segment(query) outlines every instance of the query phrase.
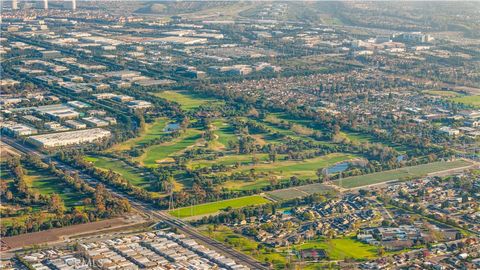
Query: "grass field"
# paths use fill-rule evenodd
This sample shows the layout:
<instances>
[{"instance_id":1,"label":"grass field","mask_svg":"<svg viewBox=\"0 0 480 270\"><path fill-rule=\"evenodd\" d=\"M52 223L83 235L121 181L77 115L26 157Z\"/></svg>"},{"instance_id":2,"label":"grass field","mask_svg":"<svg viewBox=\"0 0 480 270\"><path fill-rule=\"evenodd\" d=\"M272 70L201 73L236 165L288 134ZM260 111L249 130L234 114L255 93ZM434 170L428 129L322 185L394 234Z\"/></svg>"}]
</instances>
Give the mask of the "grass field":
<instances>
[{"instance_id":1,"label":"grass field","mask_svg":"<svg viewBox=\"0 0 480 270\"><path fill-rule=\"evenodd\" d=\"M206 235L215 239L220 242L225 243L231 246L235 249L243 253L251 256L261 262L270 262L274 264L276 269L284 269L286 261L287 263L286 256L282 253L278 252L269 250L262 246L259 247L259 244L255 241L234 232L229 227L223 226L219 226L217 229L210 232L208 231L207 226L200 227L200 231Z\"/></svg>"},{"instance_id":2,"label":"grass field","mask_svg":"<svg viewBox=\"0 0 480 270\"><path fill-rule=\"evenodd\" d=\"M476 95L472 96L465 96L452 98L449 100L471 106L480 107L480 95Z\"/></svg>"},{"instance_id":3,"label":"grass field","mask_svg":"<svg viewBox=\"0 0 480 270\"><path fill-rule=\"evenodd\" d=\"M270 113L266 118L264 122L270 127L277 132L295 139L314 141L311 137L307 137L312 135L316 130L322 132L322 129L314 129L309 127L310 121L307 119L297 119L290 116L284 113ZM290 123L291 127L290 129L287 129L275 126L274 122L284 121ZM318 143L327 144L332 144L332 141L323 141L315 140Z\"/></svg>"},{"instance_id":4,"label":"grass field","mask_svg":"<svg viewBox=\"0 0 480 270\"><path fill-rule=\"evenodd\" d=\"M277 127L272 120L275 119L279 119L275 116L271 116L266 118L268 119L264 121L255 121L267 126L268 127L273 131L283 135L283 136L290 137L294 139L302 139L311 140L308 138L299 136L293 131L288 129L280 128L282 127ZM274 142L277 141L278 143L278 140L274 140Z\"/></svg>"},{"instance_id":5,"label":"grass field","mask_svg":"<svg viewBox=\"0 0 480 270\"><path fill-rule=\"evenodd\" d=\"M37 212L42 211L41 206L37 205L30 205L27 207L31 207L32 213L22 214L17 215L9 217L4 217L0 218L0 226L5 228L11 226L15 223L21 224L25 222L33 213ZM7 189L12 191L14 187L13 176L10 171L10 170L6 168L5 163L2 163L0 169L0 181L6 183ZM21 204L15 204L17 203L12 204L5 202L7 201L3 201L0 205L0 210L3 212L6 208L17 210L24 210L26 209L25 205ZM45 214L47 219L51 215Z\"/></svg>"},{"instance_id":6,"label":"grass field","mask_svg":"<svg viewBox=\"0 0 480 270\"><path fill-rule=\"evenodd\" d=\"M282 171L289 176L294 176L310 177L316 175L316 169L328 167L336 163L347 160L352 159L358 157L351 154L337 153L327 154L327 155L301 161L285 161L277 162L270 164L260 165L256 166L256 171L267 171L273 169L277 171Z\"/></svg>"},{"instance_id":7,"label":"grass field","mask_svg":"<svg viewBox=\"0 0 480 270\"><path fill-rule=\"evenodd\" d=\"M446 162L437 162L408 167L365 175L351 177L343 179L340 184L337 179L336 184L341 186L345 188L352 188L385 182L399 179L399 180L403 179L407 177L418 177L432 173L452 169L464 167L472 164L468 162L463 160L456 160L458 161Z\"/></svg>"},{"instance_id":8,"label":"grass field","mask_svg":"<svg viewBox=\"0 0 480 270\"><path fill-rule=\"evenodd\" d=\"M219 100L207 98L198 97L188 93L185 91L180 91L169 90L155 93L153 94L156 96L180 104L181 108L185 110L192 110L197 108L203 105L210 104L208 105L215 104L219 104L223 103Z\"/></svg>"},{"instance_id":9,"label":"grass field","mask_svg":"<svg viewBox=\"0 0 480 270\"><path fill-rule=\"evenodd\" d=\"M141 175L141 172L136 171L135 168L129 166L120 160L116 160L108 157L98 156L85 156L85 160L93 163L95 167L106 170L111 170L119 174L127 180L132 184L136 186L140 186L145 187L148 183L145 178Z\"/></svg>"},{"instance_id":10,"label":"grass field","mask_svg":"<svg viewBox=\"0 0 480 270\"><path fill-rule=\"evenodd\" d=\"M320 183L312 184L301 186L267 192L267 196L275 200L281 201L284 200L290 200L296 198L300 198L316 193L321 193L332 192L335 190L331 187Z\"/></svg>"},{"instance_id":11,"label":"grass field","mask_svg":"<svg viewBox=\"0 0 480 270\"><path fill-rule=\"evenodd\" d=\"M408 149L408 148L402 145L393 144L380 141L375 138L374 137L367 134L355 132L340 132L340 136L343 136L350 140L350 141L355 142L360 144L365 143L376 143L381 144L385 146L391 147L401 153L405 153Z\"/></svg>"},{"instance_id":12,"label":"grass field","mask_svg":"<svg viewBox=\"0 0 480 270\"><path fill-rule=\"evenodd\" d=\"M265 178L260 178L254 182L250 181L234 180L236 181L228 181L223 184L225 188L236 190L250 190L270 185L269 178L274 177L281 181L290 179L290 177L295 176L302 179L316 177L316 169L329 167L339 162L348 160L358 157L354 155L342 153L334 153L302 161L287 160L289 161L278 161L274 163L261 164L246 166L242 166L232 171L243 171L245 172L254 167L256 173L263 173L269 176Z\"/></svg>"},{"instance_id":13,"label":"grass field","mask_svg":"<svg viewBox=\"0 0 480 270\"><path fill-rule=\"evenodd\" d=\"M85 197L84 195L77 192L67 185L66 183L52 175L45 169L33 169L27 167L27 174L25 175L25 179L27 186L39 193L45 195L51 195L55 193L59 195L64 200L65 206L69 207L82 205L82 201Z\"/></svg>"},{"instance_id":14,"label":"grass field","mask_svg":"<svg viewBox=\"0 0 480 270\"><path fill-rule=\"evenodd\" d=\"M214 140L218 143L218 148L224 149L228 146L228 142L237 139L237 134L236 136L235 131L230 124L228 124L225 120L221 119L220 119L213 121L212 124L213 125L215 130L214 132L218 139Z\"/></svg>"},{"instance_id":15,"label":"grass field","mask_svg":"<svg viewBox=\"0 0 480 270\"><path fill-rule=\"evenodd\" d=\"M437 96L449 98L455 97L459 97L463 96L459 93L453 91L443 90L425 90L427 91L423 91L423 93L432 95Z\"/></svg>"},{"instance_id":16,"label":"grass field","mask_svg":"<svg viewBox=\"0 0 480 270\"><path fill-rule=\"evenodd\" d=\"M253 155L247 154L234 154L230 155L226 155L218 158L214 160L197 160L189 162L189 168L197 169L214 165L221 165L230 166L234 165L238 162L242 166L247 166L252 164ZM257 159L258 157L259 162L264 162L268 161L268 154L261 153L254 155ZM287 155L278 155L277 157L280 159L284 158Z\"/></svg>"},{"instance_id":17,"label":"grass field","mask_svg":"<svg viewBox=\"0 0 480 270\"><path fill-rule=\"evenodd\" d=\"M357 239L351 238L323 239L320 239L307 242L306 243L294 246L294 248L298 250L315 249L324 249L326 252L330 260L358 259L357 260L371 259L376 257L378 253L378 247L371 245L365 244L356 240Z\"/></svg>"},{"instance_id":18,"label":"grass field","mask_svg":"<svg viewBox=\"0 0 480 270\"><path fill-rule=\"evenodd\" d=\"M255 196L250 196L220 201L203 204L196 205L192 207L185 207L176 209L169 212L172 215L176 217L183 218L202 215L213 214L218 212L225 208L230 207L235 208L233 209L242 208L248 206L264 204L270 202L270 201L258 195L253 195Z\"/></svg>"},{"instance_id":19,"label":"grass field","mask_svg":"<svg viewBox=\"0 0 480 270\"><path fill-rule=\"evenodd\" d=\"M151 146L145 149L145 153L139 157L134 159L139 162L148 167L153 167L163 160L167 159L169 157L173 154L180 152L194 145L201 137L201 131L194 129L187 129L180 137L176 138L172 141L157 145Z\"/></svg>"},{"instance_id":20,"label":"grass field","mask_svg":"<svg viewBox=\"0 0 480 270\"><path fill-rule=\"evenodd\" d=\"M13 184L13 177L10 170L8 169L5 163L1 163L3 164L0 164L0 180L7 183L7 185L10 185L12 182Z\"/></svg>"},{"instance_id":21,"label":"grass field","mask_svg":"<svg viewBox=\"0 0 480 270\"><path fill-rule=\"evenodd\" d=\"M144 131L137 137L116 145L109 149L109 151L121 151L128 150L132 148L137 145L142 145L165 134L164 129L168 121L166 118L162 117L157 119L152 123L146 124Z\"/></svg>"}]
</instances>

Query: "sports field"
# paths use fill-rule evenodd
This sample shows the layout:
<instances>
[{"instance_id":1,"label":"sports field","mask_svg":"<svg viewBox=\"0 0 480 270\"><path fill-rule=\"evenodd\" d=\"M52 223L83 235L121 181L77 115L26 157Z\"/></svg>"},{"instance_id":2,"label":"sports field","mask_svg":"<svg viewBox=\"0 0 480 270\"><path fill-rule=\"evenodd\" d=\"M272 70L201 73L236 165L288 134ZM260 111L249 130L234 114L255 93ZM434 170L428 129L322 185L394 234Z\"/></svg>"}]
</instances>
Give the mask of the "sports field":
<instances>
[{"instance_id":1,"label":"sports field","mask_svg":"<svg viewBox=\"0 0 480 270\"><path fill-rule=\"evenodd\" d=\"M420 177L432 173L463 167L471 165L471 163L464 160L458 160L450 162L437 162L408 167L365 175L357 176L346 178L340 181L338 180L334 183L345 188L352 188L385 182L395 180L400 180L404 179L408 177Z\"/></svg>"},{"instance_id":2,"label":"sports field","mask_svg":"<svg viewBox=\"0 0 480 270\"><path fill-rule=\"evenodd\" d=\"M180 137L176 138L172 141L157 145L151 146L145 149L145 153L139 157L135 158L134 160L138 161L145 166L150 167L155 167L158 163L163 161L173 154L177 153L186 149L194 145L201 137L201 131L194 129L188 129L180 135Z\"/></svg>"},{"instance_id":3,"label":"sports field","mask_svg":"<svg viewBox=\"0 0 480 270\"><path fill-rule=\"evenodd\" d=\"M258 195L253 195L255 196L250 196L220 201L202 204L191 206L193 207L186 207L175 209L168 213L176 217L183 218L216 213L228 207L231 207L235 209L250 206L264 204L268 203L270 201Z\"/></svg>"},{"instance_id":4,"label":"sports field","mask_svg":"<svg viewBox=\"0 0 480 270\"><path fill-rule=\"evenodd\" d=\"M480 95L475 95L473 96L468 96L456 97L449 100L460 103L467 105L478 107L480 107Z\"/></svg>"},{"instance_id":5,"label":"sports field","mask_svg":"<svg viewBox=\"0 0 480 270\"><path fill-rule=\"evenodd\" d=\"M192 110L197 108L203 105L209 104L210 105L216 103L220 105L221 101L215 99L198 97L191 94L187 93L187 91L171 90L163 91L153 94L156 96L171 101L178 103L182 109L187 110Z\"/></svg>"},{"instance_id":6,"label":"sports field","mask_svg":"<svg viewBox=\"0 0 480 270\"><path fill-rule=\"evenodd\" d=\"M169 119L162 117L156 119L153 123L147 123L143 131L139 136L126 141L116 145L109 149L109 151L121 151L128 150L132 148L137 145L141 145L159 137L165 134L164 130L167 123Z\"/></svg>"}]
</instances>

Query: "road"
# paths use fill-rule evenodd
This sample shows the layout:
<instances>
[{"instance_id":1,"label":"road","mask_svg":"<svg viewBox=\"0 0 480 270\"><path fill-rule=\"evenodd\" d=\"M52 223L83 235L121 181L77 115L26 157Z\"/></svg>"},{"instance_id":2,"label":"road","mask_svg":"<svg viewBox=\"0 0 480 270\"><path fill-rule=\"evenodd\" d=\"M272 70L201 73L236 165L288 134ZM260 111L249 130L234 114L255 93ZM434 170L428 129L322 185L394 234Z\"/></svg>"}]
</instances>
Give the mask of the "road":
<instances>
[{"instance_id":1,"label":"road","mask_svg":"<svg viewBox=\"0 0 480 270\"><path fill-rule=\"evenodd\" d=\"M231 248L226 246L222 243L204 235L188 224L180 220L154 208L154 206L141 202L130 196L116 191L108 187L105 188L116 197L128 199L133 208L168 225L191 238L196 240L207 246L220 252L235 260L239 263L252 269L270 269L256 260L249 256ZM26 155L35 155L43 161L50 161L51 157L36 150L28 145L22 144L11 138L2 136L1 141L13 147ZM66 164L58 162L58 160L54 160L57 168L78 174L78 176L90 185L95 186L100 183L99 181Z\"/></svg>"}]
</instances>

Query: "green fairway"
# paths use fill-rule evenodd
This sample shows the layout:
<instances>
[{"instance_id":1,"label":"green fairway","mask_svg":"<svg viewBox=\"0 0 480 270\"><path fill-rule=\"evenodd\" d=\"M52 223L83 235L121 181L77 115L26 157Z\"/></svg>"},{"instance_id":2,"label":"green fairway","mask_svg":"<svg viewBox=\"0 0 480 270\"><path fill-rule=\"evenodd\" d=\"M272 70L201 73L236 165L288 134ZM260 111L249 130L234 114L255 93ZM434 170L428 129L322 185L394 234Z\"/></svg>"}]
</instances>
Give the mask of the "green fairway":
<instances>
[{"instance_id":1,"label":"green fairway","mask_svg":"<svg viewBox=\"0 0 480 270\"><path fill-rule=\"evenodd\" d=\"M203 105L207 105L218 104L223 103L219 100L214 99L198 97L188 93L187 91L179 91L169 90L167 91L163 91L153 94L156 96L180 104L181 108L185 110L190 110L195 109Z\"/></svg>"},{"instance_id":2,"label":"green fairway","mask_svg":"<svg viewBox=\"0 0 480 270\"><path fill-rule=\"evenodd\" d=\"M298 250L315 249L321 249L325 250L330 260L359 259L357 260L370 259L377 257L378 251L378 247L371 245L365 244L356 240L357 239L351 238L325 239L320 239L306 242L306 243L294 246L294 248Z\"/></svg>"},{"instance_id":3,"label":"green fairway","mask_svg":"<svg viewBox=\"0 0 480 270\"><path fill-rule=\"evenodd\" d=\"M471 106L480 107L480 95L476 95L472 96L465 96L452 98L449 100Z\"/></svg>"},{"instance_id":4,"label":"green fairway","mask_svg":"<svg viewBox=\"0 0 480 270\"><path fill-rule=\"evenodd\" d=\"M316 169L328 167L342 161L348 160L358 157L352 154L337 153L327 154L327 155L301 161L284 161L276 163L269 164L264 166L260 165L256 167L256 170L261 171L268 171L272 169L282 171L288 175L292 174L293 175L306 177L309 176L316 176Z\"/></svg>"},{"instance_id":5,"label":"green fairway","mask_svg":"<svg viewBox=\"0 0 480 270\"><path fill-rule=\"evenodd\" d=\"M84 195L77 192L72 188L70 187L64 182L48 172L46 169L28 168L27 166L27 173L25 177L26 184L33 190L41 194L46 195L58 194L64 200L65 206L69 207L82 205L82 201L85 197Z\"/></svg>"},{"instance_id":6,"label":"green fairway","mask_svg":"<svg viewBox=\"0 0 480 270\"><path fill-rule=\"evenodd\" d=\"M266 119L262 123L266 125L274 131L285 136L293 138L293 139L302 140L314 141L310 136L317 130L321 132L323 131L320 129L314 129L309 127L310 121L306 119L295 119L284 113L272 113L267 115ZM277 125L282 122L290 124L290 128L288 129ZM326 144L332 144L332 141L323 141L315 140L317 143ZM277 142L279 140L274 140Z\"/></svg>"},{"instance_id":7,"label":"green fairway","mask_svg":"<svg viewBox=\"0 0 480 270\"><path fill-rule=\"evenodd\" d=\"M451 169L463 167L470 165L472 163L462 160L457 160L452 162L437 162L408 167L365 175L357 176L346 178L340 181L339 180L335 181L336 184L341 186L345 188L351 188L364 186L374 184L395 180L399 180L404 179L407 177L420 177L431 173L443 171Z\"/></svg>"},{"instance_id":8,"label":"green fairway","mask_svg":"<svg viewBox=\"0 0 480 270\"><path fill-rule=\"evenodd\" d=\"M214 128L214 132L217 138L214 140L219 144L217 148L219 148L223 149L227 147L229 141L236 140L237 138L237 134L236 136L235 131L232 126L222 119L220 119L213 121L212 124Z\"/></svg>"},{"instance_id":9,"label":"green fairway","mask_svg":"<svg viewBox=\"0 0 480 270\"><path fill-rule=\"evenodd\" d=\"M134 168L126 164L120 160L116 160L108 157L98 156L92 157L94 156L85 156L85 160L93 163L95 167L106 170L111 170L114 172L119 174L131 183L132 185L145 187L149 183L141 174L141 172L139 172Z\"/></svg>"},{"instance_id":10,"label":"green fairway","mask_svg":"<svg viewBox=\"0 0 480 270\"><path fill-rule=\"evenodd\" d=\"M274 117L270 117L271 119L267 118L267 120L262 122L258 121L255 121L267 126L268 127L273 131L283 135L283 136L290 137L294 139L298 139L311 140L311 139L307 137L303 137L299 136L294 132L292 130L281 128L276 126L272 120L273 119L275 119Z\"/></svg>"},{"instance_id":11,"label":"green fairway","mask_svg":"<svg viewBox=\"0 0 480 270\"><path fill-rule=\"evenodd\" d=\"M294 160L280 161L273 163L261 163L253 166L250 162L248 166L241 166L237 169L232 170L232 172L247 172L253 168L256 174L257 172L268 176L264 177L261 177L255 181L234 180L225 182L223 186L228 189L239 190L250 190L264 187L271 184L269 180L272 176L281 181L290 179L290 177L295 176L302 179L318 177L316 175L317 169L329 167L340 162L357 158L355 155L342 153L333 153L327 155L301 161Z\"/></svg>"},{"instance_id":12,"label":"green fairway","mask_svg":"<svg viewBox=\"0 0 480 270\"><path fill-rule=\"evenodd\" d=\"M384 142L379 140L368 134L356 132L340 132L340 136L343 136L351 141L359 144L368 143L375 143L394 148L396 150L401 153L405 153L408 149L406 146L402 145L395 144L388 142Z\"/></svg>"},{"instance_id":13,"label":"green fairway","mask_svg":"<svg viewBox=\"0 0 480 270\"><path fill-rule=\"evenodd\" d=\"M139 136L126 141L122 143L116 145L108 150L115 151L119 151L128 150L132 148L137 145L141 145L146 143L159 137L165 134L164 130L166 125L168 121L167 118L161 117L156 119L153 123L146 124L144 129Z\"/></svg>"},{"instance_id":14,"label":"green fairway","mask_svg":"<svg viewBox=\"0 0 480 270\"><path fill-rule=\"evenodd\" d=\"M270 201L258 195L253 195L255 196L250 196L220 201L202 204L191 206L193 207L185 207L176 209L169 212L172 215L176 217L183 218L201 215L212 214L216 213L228 207L236 208L240 208L248 206L264 204L270 202Z\"/></svg>"},{"instance_id":15,"label":"green fairway","mask_svg":"<svg viewBox=\"0 0 480 270\"><path fill-rule=\"evenodd\" d=\"M170 155L177 153L186 149L194 145L201 137L201 131L194 129L187 129L180 137L176 138L172 141L157 145L151 146L145 149L145 153L139 157L134 159L141 163L145 166L150 167L154 167L160 162L166 161L167 158L171 158Z\"/></svg>"},{"instance_id":16,"label":"green fairway","mask_svg":"<svg viewBox=\"0 0 480 270\"><path fill-rule=\"evenodd\" d=\"M213 160L197 160L189 162L189 168L193 169L197 169L214 165L218 165L233 166L238 162L241 166L247 166L252 164L252 157L258 158L259 162L264 162L268 161L269 155L264 153L254 154L235 154L223 156ZM287 155L278 155L277 158L280 159L284 158Z\"/></svg>"},{"instance_id":17,"label":"green fairway","mask_svg":"<svg viewBox=\"0 0 480 270\"><path fill-rule=\"evenodd\" d=\"M274 163L264 164L255 165L254 167L256 172L268 172L278 176L282 178L294 176L306 178L307 177L312 177L316 176L316 170L321 168L325 168L333 165L340 162L356 158L356 156L351 154L336 153L332 153L327 155L305 160L301 161L293 160L283 161L279 161Z\"/></svg>"}]
</instances>

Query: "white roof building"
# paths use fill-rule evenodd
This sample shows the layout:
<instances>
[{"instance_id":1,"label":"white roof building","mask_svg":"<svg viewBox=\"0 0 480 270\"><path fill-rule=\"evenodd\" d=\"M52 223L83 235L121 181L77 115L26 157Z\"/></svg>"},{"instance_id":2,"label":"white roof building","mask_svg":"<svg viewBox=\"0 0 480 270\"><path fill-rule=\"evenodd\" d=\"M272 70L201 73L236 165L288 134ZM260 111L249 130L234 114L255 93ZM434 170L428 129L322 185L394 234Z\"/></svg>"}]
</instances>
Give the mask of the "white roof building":
<instances>
[{"instance_id":1,"label":"white roof building","mask_svg":"<svg viewBox=\"0 0 480 270\"><path fill-rule=\"evenodd\" d=\"M107 130L98 128L84 130L63 132L32 136L28 138L29 142L39 147L44 148L50 148L66 146L82 144L87 143L94 143L99 142L102 140L107 139L111 136L111 132Z\"/></svg>"}]
</instances>

